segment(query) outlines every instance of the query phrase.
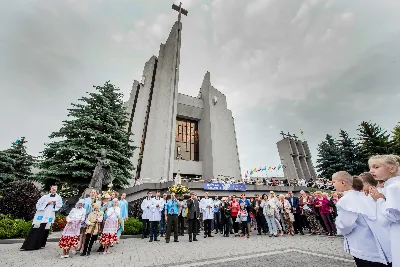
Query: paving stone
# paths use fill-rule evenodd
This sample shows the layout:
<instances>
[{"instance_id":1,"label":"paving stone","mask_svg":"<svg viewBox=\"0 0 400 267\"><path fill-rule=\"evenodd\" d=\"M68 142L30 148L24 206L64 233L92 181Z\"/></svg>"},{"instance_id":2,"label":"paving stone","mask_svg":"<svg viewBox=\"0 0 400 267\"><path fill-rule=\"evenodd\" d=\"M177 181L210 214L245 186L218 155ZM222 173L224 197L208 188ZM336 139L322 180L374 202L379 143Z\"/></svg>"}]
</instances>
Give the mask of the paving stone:
<instances>
[{"instance_id":1,"label":"paving stone","mask_svg":"<svg viewBox=\"0 0 400 267\"><path fill-rule=\"evenodd\" d=\"M235 266L261 266L268 262L268 266L317 266L321 267L328 266L355 266L350 255L343 253L343 239L338 237L330 238L323 236L288 236L278 237L258 236L252 233L249 239L237 237L223 237L219 234L212 238L204 238L200 236L198 242L189 243L187 235L179 239L179 243L171 242L167 245L162 237L160 242L149 242L145 240L134 238L122 240L111 249L112 254L104 255L93 251L89 257L83 257L76 255L66 259L60 259L61 249L57 248L57 243L48 243L46 248L36 251L19 251L21 244L8 244L0 245L0 266L16 266L20 267L27 266L31 267L40 266L74 267L97 266L143 266ZM94 244L94 250L98 249L98 244Z\"/></svg>"}]
</instances>

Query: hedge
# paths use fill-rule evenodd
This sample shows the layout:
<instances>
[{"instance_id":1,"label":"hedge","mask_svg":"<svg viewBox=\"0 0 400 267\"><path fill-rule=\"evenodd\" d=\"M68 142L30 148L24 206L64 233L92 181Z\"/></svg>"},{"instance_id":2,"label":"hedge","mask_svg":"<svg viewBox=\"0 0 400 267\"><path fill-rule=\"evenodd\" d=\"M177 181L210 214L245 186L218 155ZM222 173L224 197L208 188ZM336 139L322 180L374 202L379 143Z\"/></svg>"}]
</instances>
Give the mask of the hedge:
<instances>
[{"instance_id":1,"label":"hedge","mask_svg":"<svg viewBox=\"0 0 400 267\"><path fill-rule=\"evenodd\" d=\"M128 219L124 224L124 230L122 233L122 235L137 235L142 233L142 227L143 229L142 222L134 218L128 218Z\"/></svg>"},{"instance_id":2,"label":"hedge","mask_svg":"<svg viewBox=\"0 0 400 267\"><path fill-rule=\"evenodd\" d=\"M9 216L1 214L0 215L0 239L4 239L21 238L26 237L29 231L32 226L32 221L26 221L22 219L13 219Z\"/></svg>"}]
</instances>

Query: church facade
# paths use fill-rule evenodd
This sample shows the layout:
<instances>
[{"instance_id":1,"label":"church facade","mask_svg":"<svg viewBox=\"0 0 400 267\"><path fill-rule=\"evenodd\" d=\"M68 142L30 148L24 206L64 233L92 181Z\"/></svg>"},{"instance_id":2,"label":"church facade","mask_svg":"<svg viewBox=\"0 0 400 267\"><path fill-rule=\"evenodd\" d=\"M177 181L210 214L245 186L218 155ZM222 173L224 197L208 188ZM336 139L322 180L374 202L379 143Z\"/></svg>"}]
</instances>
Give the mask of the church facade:
<instances>
[{"instance_id":1,"label":"church facade","mask_svg":"<svg viewBox=\"0 0 400 267\"><path fill-rule=\"evenodd\" d=\"M159 57L153 56L145 64L141 82L134 81L129 99L126 103L127 112L130 120L127 130L133 134L132 141L137 148L131 160L135 168L131 182L133 186L136 180L145 183L165 181L172 181L179 171L181 177L193 178L197 177L205 179L222 178L241 179L241 172L234 121L232 113L227 107L226 96L211 85L210 72L206 73L198 96L194 97L178 93L179 67L182 23L178 21L174 25L165 44L160 44Z\"/></svg>"}]
</instances>

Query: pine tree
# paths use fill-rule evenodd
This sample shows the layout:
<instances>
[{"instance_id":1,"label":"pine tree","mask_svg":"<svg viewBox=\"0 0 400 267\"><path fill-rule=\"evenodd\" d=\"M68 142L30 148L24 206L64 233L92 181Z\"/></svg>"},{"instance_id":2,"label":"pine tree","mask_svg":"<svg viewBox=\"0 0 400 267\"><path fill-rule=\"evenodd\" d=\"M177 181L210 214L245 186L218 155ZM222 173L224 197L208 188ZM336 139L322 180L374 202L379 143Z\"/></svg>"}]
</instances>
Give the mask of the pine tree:
<instances>
[{"instance_id":1,"label":"pine tree","mask_svg":"<svg viewBox=\"0 0 400 267\"><path fill-rule=\"evenodd\" d=\"M343 170L348 172L353 175L358 175L363 172L368 171L368 164L366 159L362 152L361 147L358 143L355 143L354 139L349 137L348 133L341 129L339 134L338 147L340 151L341 156L340 158L342 162L343 166Z\"/></svg>"},{"instance_id":2,"label":"pine tree","mask_svg":"<svg viewBox=\"0 0 400 267\"><path fill-rule=\"evenodd\" d=\"M363 121L359 126L358 130L358 134L361 142L361 149L363 154L366 159L374 155L385 154L389 154L391 149L390 150L389 134L375 123Z\"/></svg>"},{"instance_id":3,"label":"pine tree","mask_svg":"<svg viewBox=\"0 0 400 267\"><path fill-rule=\"evenodd\" d=\"M393 130L392 132L392 136L390 144L391 146L391 153L395 154L400 155L400 125L396 125Z\"/></svg>"},{"instance_id":4,"label":"pine tree","mask_svg":"<svg viewBox=\"0 0 400 267\"><path fill-rule=\"evenodd\" d=\"M0 185L2 188L12 181L17 180L24 180L28 179L31 175L31 170L34 163L34 158L26 152L26 147L25 145L27 142L24 137L19 138L13 143L11 148L0 152L0 177L2 185Z\"/></svg>"},{"instance_id":5,"label":"pine tree","mask_svg":"<svg viewBox=\"0 0 400 267\"><path fill-rule=\"evenodd\" d=\"M0 151L0 190L4 189L9 183L15 180L14 169L14 161L11 157L7 150L3 150L5 151Z\"/></svg>"},{"instance_id":6,"label":"pine tree","mask_svg":"<svg viewBox=\"0 0 400 267\"><path fill-rule=\"evenodd\" d=\"M327 134L325 140L321 142L318 146L317 170L320 174L320 176L331 180L332 175L336 172L343 170L344 166L343 164L343 160L341 160L341 154L336 142L332 136Z\"/></svg>"},{"instance_id":7,"label":"pine tree","mask_svg":"<svg viewBox=\"0 0 400 267\"><path fill-rule=\"evenodd\" d=\"M18 139L13 143L11 148L7 150L9 155L14 161L14 174L16 179L28 179L31 175L31 173L32 167L35 162L35 161L34 157L28 154L26 150L26 146L24 145L28 142L25 139L25 137L20 137L22 138Z\"/></svg>"},{"instance_id":8,"label":"pine tree","mask_svg":"<svg viewBox=\"0 0 400 267\"><path fill-rule=\"evenodd\" d=\"M84 190L89 184L96 164L99 151L103 148L107 150L107 159L109 159L112 167L113 185L115 189L120 189L129 182L126 181L131 176L130 172L134 169L130 159L133 153L135 147L130 144L130 136L125 129L128 121L121 93L119 93L119 89L109 82L107 82L102 86L95 86L97 92L93 93L88 93L89 96L79 99L80 103L76 104L72 104L73 108L69 109L69 114L70 120L63 121L63 126L58 132L54 132L48 137L54 141L48 144L42 153L42 160L38 166L41 170L36 176L40 182L47 187L51 184L65 184L74 189Z\"/></svg>"}]
</instances>

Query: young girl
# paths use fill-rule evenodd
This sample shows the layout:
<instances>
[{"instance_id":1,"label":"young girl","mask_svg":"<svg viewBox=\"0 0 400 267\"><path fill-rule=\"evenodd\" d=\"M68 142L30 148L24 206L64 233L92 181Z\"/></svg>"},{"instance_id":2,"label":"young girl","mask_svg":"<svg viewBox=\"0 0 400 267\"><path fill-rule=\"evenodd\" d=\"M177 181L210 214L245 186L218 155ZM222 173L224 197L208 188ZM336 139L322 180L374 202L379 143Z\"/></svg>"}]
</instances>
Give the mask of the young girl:
<instances>
[{"instance_id":1,"label":"young girl","mask_svg":"<svg viewBox=\"0 0 400 267\"><path fill-rule=\"evenodd\" d=\"M110 252L108 251L110 246L114 244L117 240L117 231L119 227L118 223L118 219L120 216L120 209L118 206L119 202L117 198L114 198L112 207L107 208L107 218L104 225L103 231L101 236L100 241L104 248L104 250L103 254L109 254Z\"/></svg>"},{"instance_id":2,"label":"young girl","mask_svg":"<svg viewBox=\"0 0 400 267\"><path fill-rule=\"evenodd\" d=\"M370 187L370 196L377 201L378 211L378 217L386 219L382 222L383 226L390 227L391 250L393 267L400 267L400 242L399 244L400 236L400 171L399 167L400 163L400 157L396 155L378 155L370 158L369 161L370 172L375 179L378 180L385 181L384 187L381 194L375 187Z\"/></svg>"},{"instance_id":3,"label":"young girl","mask_svg":"<svg viewBox=\"0 0 400 267\"><path fill-rule=\"evenodd\" d=\"M71 248L77 248L79 239L81 223L85 220L86 212L84 208L83 209L84 200L82 199L77 202L77 208L73 208L66 219L67 223L64 229L61 237L58 244L59 248L62 248L63 250L61 258L69 258L69 252Z\"/></svg>"},{"instance_id":4,"label":"young girl","mask_svg":"<svg viewBox=\"0 0 400 267\"><path fill-rule=\"evenodd\" d=\"M349 173L342 171L334 174L332 178L333 184L338 192L344 192L344 196L337 202L337 207L338 215L335 222L338 230L344 237L344 243L345 251L349 253L353 256L358 267L382 267L391 262L391 258L389 250L390 245L388 241L389 237L386 229L380 225L376 219L376 207L374 202L362 192L362 185L359 191L352 189L355 187L353 183L354 179Z\"/></svg>"},{"instance_id":5,"label":"young girl","mask_svg":"<svg viewBox=\"0 0 400 267\"><path fill-rule=\"evenodd\" d=\"M241 237L247 236L245 237L249 238L249 235L247 223L248 213L245 207L245 203L243 201L240 205L240 209L237 215L241 223L242 227L242 233Z\"/></svg>"}]
</instances>

